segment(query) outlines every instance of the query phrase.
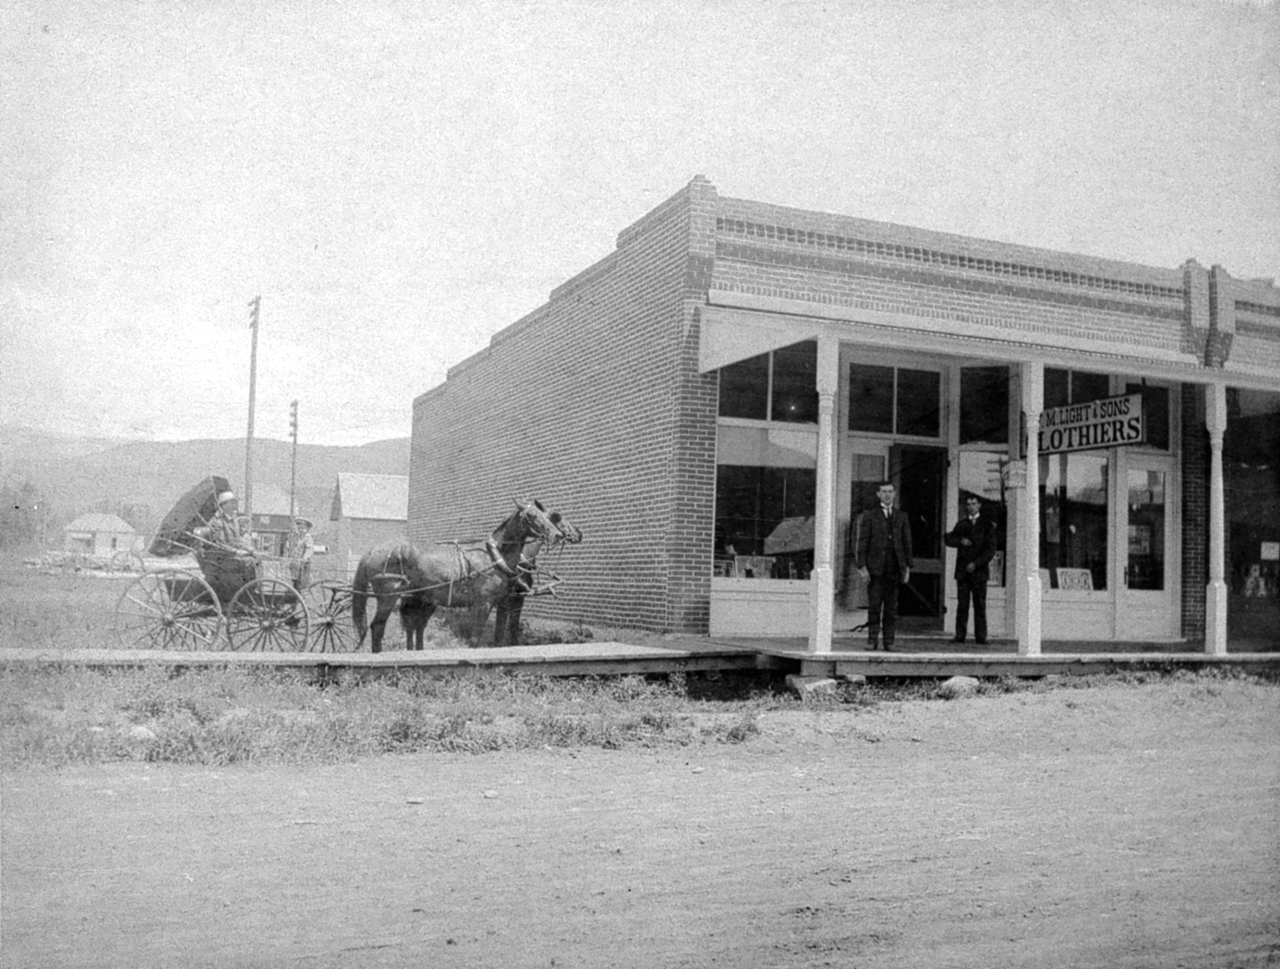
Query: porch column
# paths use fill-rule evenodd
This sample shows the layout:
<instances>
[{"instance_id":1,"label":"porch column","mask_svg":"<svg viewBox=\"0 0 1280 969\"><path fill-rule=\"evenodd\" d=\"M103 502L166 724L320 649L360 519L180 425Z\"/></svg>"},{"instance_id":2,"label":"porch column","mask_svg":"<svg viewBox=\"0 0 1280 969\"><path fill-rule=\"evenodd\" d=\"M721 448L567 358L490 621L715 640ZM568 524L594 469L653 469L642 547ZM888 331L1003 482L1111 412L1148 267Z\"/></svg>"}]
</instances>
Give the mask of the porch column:
<instances>
[{"instance_id":1,"label":"porch column","mask_svg":"<svg viewBox=\"0 0 1280 969\"><path fill-rule=\"evenodd\" d=\"M1223 443L1227 420L1225 385L1215 384L1206 387L1206 423L1210 444L1210 475L1208 565L1209 580L1206 591L1206 613L1205 652L1214 655L1225 655L1227 651L1227 586L1225 580L1225 500L1223 458Z\"/></svg>"},{"instance_id":2,"label":"porch column","mask_svg":"<svg viewBox=\"0 0 1280 969\"><path fill-rule=\"evenodd\" d=\"M808 650L825 652L831 649L834 607L834 576L832 559L834 544L835 516L835 401L839 380L839 340L833 336L818 335L817 385L819 409L815 495L814 530L814 566L810 581L811 601L811 622Z\"/></svg>"},{"instance_id":3,"label":"porch column","mask_svg":"<svg viewBox=\"0 0 1280 969\"><path fill-rule=\"evenodd\" d=\"M1041 651L1041 614L1042 592L1039 568L1039 548L1040 542L1038 504L1039 478L1038 427L1043 408L1043 363L1029 362L1021 365L1021 406L1025 421L1026 444L1024 481L1018 504L1017 520L1019 576L1015 597L1015 619L1019 655L1039 655Z\"/></svg>"}]
</instances>

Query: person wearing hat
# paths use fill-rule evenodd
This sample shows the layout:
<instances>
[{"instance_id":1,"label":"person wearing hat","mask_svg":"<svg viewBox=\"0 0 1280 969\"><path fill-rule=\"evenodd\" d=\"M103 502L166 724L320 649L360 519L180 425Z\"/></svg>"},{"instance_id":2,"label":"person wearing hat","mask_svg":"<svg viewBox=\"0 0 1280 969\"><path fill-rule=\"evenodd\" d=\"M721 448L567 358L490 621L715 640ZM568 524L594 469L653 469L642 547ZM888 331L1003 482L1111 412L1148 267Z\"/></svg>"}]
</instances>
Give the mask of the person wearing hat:
<instances>
[{"instance_id":1,"label":"person wearing hat","mask_svg":"<svg viewBox=\"0 0 1280 969\"><path fill-rule=\"evenodd\" d=\"M314 551L314 539L310 533L313 523L305 517L295 517L294 526L288 541L288 552L292 576L295 587L300 592L309 587L311 575L311 562Z\"/></svg>"},{"instance_id":2,"label":"person wearing hat","mask_svg":"<svg viewBox=\"0 0 1280 969\"><path fill-rule=\"evenodd\" d=\"M217 494L217 510L205 526L195 529L194 534L211 546L233 550L238 554L250 554L252 549L242 532L237 514L238 508L238 499L234 492L227 490Z\"/></svg>"}]
</instances>

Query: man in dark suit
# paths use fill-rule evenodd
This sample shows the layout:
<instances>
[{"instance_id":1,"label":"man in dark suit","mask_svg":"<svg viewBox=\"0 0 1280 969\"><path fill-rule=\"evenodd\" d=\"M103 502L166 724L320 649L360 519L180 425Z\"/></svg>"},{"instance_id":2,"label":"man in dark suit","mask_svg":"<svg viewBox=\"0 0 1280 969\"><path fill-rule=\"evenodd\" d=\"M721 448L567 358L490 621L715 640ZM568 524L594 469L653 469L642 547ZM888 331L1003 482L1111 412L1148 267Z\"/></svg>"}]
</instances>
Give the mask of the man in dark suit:
<instances>
[{"instance_id":1,"label":"man in dark suit","mask_svg":"<svg viewBox=\"0 0 1280 969\"><path fill-rule=\"evenodd\" d=\"M944 538L945 544L958 549L954 574L957 584L958 599L954 642L961 643L965 642L970 602L972 598L974 617L974 641L979 644L987 643L986 595L989 576L989 565L997 550L996 524L992 519L981 515L981 500L971 495L966 501L966 514Z\"/></svg>"},{"instance_id":2,"label":"man in dark suit","mask_svg":"<svg viewBox=\"0 0 1280 969\"><path fill-rule=\"evenodd\" d=\"M900 586L908 581L913 563L910 528L906 515L894 508L895 486L886 480L878 486L879 505L863 514L859 521L854 545L855 566L868 587L868 649L879 649L882 629L884 650L889 651L894 643Z\"/></svg>"}]
</instances>

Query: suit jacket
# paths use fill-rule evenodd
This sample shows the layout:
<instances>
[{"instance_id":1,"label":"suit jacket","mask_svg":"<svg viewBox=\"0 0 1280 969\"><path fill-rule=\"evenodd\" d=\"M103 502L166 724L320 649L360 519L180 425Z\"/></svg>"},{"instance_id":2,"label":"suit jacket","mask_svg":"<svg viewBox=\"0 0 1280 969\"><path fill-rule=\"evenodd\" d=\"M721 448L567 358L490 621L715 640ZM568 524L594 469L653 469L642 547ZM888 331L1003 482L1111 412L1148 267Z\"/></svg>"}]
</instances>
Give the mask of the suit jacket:
<instances>
[{"instance_id":1,"label":"suit jacket","mask_svg":"<svg viewBox=\"0 0 1280 969\"><path fill-rule=\"evenodd\" d=\"M985 581L990 577L988 567L997 550L996 522L980 514L976 522L971 522L967 516L961 519L952 530L944 536L945 545L958 549L954 577L960 579L970 575ZM964 537L971 541L968 547L962 544ZM974 566L972 573L968 572L967 567L972 562Z\"/></svg>"},{"instance_id":2,"label":"suit jacket","mask_svg":"<svg viewBox=\"0 0 1280 969\"><path fill-rule=\"evenodd\" d=\"M884 573L888 554L891 548L896 557L899 571L913 567L911 534L907 516L895 507L888 518L879 507L863 512L855 522L854 550L855 566L859 568L867 568L871 575L880 575Z\"/></svg>"}]
</instances>

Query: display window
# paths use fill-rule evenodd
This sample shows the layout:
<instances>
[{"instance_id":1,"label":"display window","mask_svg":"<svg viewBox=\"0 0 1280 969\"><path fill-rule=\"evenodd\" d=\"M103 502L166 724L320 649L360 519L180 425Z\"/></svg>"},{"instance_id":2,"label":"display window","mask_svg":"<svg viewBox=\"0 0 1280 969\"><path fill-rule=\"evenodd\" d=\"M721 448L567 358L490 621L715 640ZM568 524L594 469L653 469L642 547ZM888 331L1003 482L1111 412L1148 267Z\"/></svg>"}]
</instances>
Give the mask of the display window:
<instances>
[{"instance_id":1,"label":"display window","mask_svg":"<svg viewBox=\"0 0 1280 969\"><path fill-rule=\"evenodd\" d=\"M714 573L719 576L755 579L808 579L813 567L817 433L817 343L811 339L720 369L720 426L718 431L714 549Z\"/></svg>"}]
</instances>

